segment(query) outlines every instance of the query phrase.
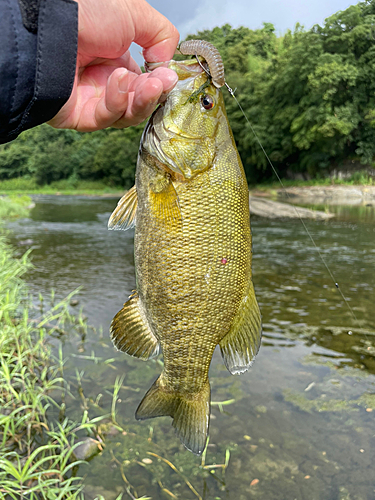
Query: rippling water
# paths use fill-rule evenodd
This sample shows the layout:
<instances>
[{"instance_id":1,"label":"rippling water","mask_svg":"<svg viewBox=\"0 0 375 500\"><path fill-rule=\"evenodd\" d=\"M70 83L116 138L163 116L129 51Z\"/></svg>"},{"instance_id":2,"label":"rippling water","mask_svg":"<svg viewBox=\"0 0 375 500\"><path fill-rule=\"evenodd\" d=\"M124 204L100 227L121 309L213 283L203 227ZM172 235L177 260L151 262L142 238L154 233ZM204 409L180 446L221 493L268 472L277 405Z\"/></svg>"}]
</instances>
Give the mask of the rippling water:
<instances>
[{"instance_id":1,"label":"rippling water","mask_svg":"<svg viewBox=\"0 0 375 500\"><path fill-rule=\"evenodd\" d=\"M115 379L120 375L125 376L117 405L117 419L126 432L109 429L104 451L84 467L87 499L102 495L107 500L115 499L126 487L120 468L139 496L146 495L154 499L179 498L186 500L194 498L240 500L250 499L365 500L375 497L375 207L330 207L337 217L325 222L307 221L308 227L348 302L353 314L343 300L299 221L265 219L252 217L254 282L264 322L264 335L261 349L253 368L241 377L231 376L224 367L219 353L215 353L210 372L213 402L232 401L227 406L213 405L206 465L222 464L230 454L229 464L224 475L220 466L202 470L200 459L185 451L175 436L168 417L140 423L134 422L134 412L141 398L162 369L157 361L145 363L114 351L107 334L111 319L135 287L133 252L133 232L107 232L106 223L118 200L109 198L43 196L35 198L36 205L29 218L11 224L14 245L32 246L34 268L27 277L35 298L41 292L47 296L52 287L60 298L82 285L79 300L90 323L103 332L92 332L85 338L66 338L62 340L66 359L65 374L71 381L72 394L77 397L70 402L70 416L78 415L80 400L77 394L76 370L82 371L84 393L95 403L89 411L91 417L109 408ZM149 452L165 458L179 468L181 475ZM185 480L197 490L191 490Z\"/></svg>"}]
</instances>

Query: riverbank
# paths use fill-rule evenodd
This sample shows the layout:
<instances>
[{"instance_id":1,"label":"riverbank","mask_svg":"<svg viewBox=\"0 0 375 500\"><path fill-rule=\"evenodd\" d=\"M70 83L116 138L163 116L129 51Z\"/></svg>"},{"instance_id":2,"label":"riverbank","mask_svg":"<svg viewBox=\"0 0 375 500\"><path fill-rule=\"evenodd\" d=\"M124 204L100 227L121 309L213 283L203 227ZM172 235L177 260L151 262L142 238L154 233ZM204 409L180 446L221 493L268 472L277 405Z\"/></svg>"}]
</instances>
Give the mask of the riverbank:
<instances>
[{"instance_id":1,"label":"riverbank","mask_svg":"<svg viewBox=\"0 0 375 500\"><path fill-rule=\"evenodd\" d=\"M68 387L63 376L64 358L54 358L50 343L51 336L73 330L83 323L82 317L72 316L69 311L70 296L55 305L52 293L50 309L41 297L39 308L32 301L23 277L32 265L29 258L29 252L18 258L7 240L4 228L0 227L0 433L0 498L52 498L82 500L82 477L77 475L78 467L82 462L77 451L87 433L95 434L99 420L91 421L86 410L81 414L81 420L73 421L65 416L65 395ZM31 202L30 198L24 197L12 200L2 199L0 218L2 223L17 216L24 217Z\"/></svg>"},{"instance_id":2,"label":"riverbank","mask_svg":"<svg viewBox=\"0 0 375 500\"><path fill-rule=\"evenodd\" d=\"M345 205L367 205L365 204L375 205L375 186L371 185L364 185L340 184L328 185L324 184L320 185L301 185L285 184L283 189L280 184L269 186L259 186L250 190L250 195L263 198L269 198L295 204L322 204Z\"/></svg>"},{"instance_id":3,"label":"riverbank","mask_svg":"<svg viewBox=\"0 0 375 500\"><path fill-rule=\"evenodd\" d=\"M354 185L352 186L339 185L335 186L317 186L295 187L288 187L282 190L281 189L277 190L277 197L286 201L293 203L313 203L317 204L321 203L325 204L356 205L375 205L375 186L368 186Z\"/></svg>"},{"instance_id":4,"label":"riverbank","mask_svg":"<svg viewBox=\"0 0 375 500\"><path fill-rule=\"evenodd\" d=\"M36 195L64 195L97 196L122 196L127 189L121 186L110 186L101 181L71 180L64 180L56 181L48 185L39 186L34 179L22 178L14 178L16 179L0 180L0 195L19 195L23 194ZM331 199L335 193L340 193L346 190L368 191L375 190L375 179L368 176L352 176L351 178L345 179L334 178L316 179L308 181L282 179L285 190L293 192L299 190L305 198L311 191L311 197L316 197L316 192L328 191ZM274 198L283 197L283 191L278 180L273 182L260 184L249 187L250 194L255 196L270 197Z\"/></svg>"},{"instance_id":5,"label":"riverbank","mask_svg":"<svg viewBox=\"0 0 375 500\"><path fill-rule=\"evenodd\" d=\"M62 180L51 183L52 184L39 186L34 179L18 178L14 179L2 180L0 182L0 195L19 195L23 194L36 195L40 194L45 195L77 195L100 196L121 196L126 189L120 186L110 186L100 181L86 181L82 180L73 182L69 180Z\"/></svg>"}]
</instances>

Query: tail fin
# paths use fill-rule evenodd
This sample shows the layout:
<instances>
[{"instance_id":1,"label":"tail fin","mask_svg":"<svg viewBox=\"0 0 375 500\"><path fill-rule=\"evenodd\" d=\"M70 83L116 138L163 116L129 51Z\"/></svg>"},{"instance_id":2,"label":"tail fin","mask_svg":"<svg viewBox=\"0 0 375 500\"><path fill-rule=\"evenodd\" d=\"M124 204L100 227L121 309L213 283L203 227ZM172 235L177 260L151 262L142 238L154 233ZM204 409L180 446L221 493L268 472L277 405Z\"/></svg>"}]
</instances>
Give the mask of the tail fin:
<instances>
[{"instance_id":1,"label":"tail fin","mask_svg":"<svg viewBox=\"0 0 375 500\"><path fill-rule=\"evenodd\" d=\"M189 395L183 395L165 390L160 383L160 376L146 394L140 404L136 412L136 416L137 420L141 420L161 416L171 416L173 419L173 426L185 447L197 455L201 455L206 445L210 414L210 387L208 378L200 392Z\"/></svg>"}]
</instances>

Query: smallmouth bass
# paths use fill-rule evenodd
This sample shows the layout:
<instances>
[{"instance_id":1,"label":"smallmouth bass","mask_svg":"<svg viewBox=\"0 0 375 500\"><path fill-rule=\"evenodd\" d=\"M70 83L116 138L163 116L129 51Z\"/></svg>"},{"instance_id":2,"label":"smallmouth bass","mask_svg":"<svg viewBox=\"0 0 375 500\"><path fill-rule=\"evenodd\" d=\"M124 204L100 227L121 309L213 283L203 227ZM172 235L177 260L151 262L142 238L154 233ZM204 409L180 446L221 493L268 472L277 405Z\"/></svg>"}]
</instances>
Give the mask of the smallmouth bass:
<instances>
[{"instance_id":1,"label":"smallmouth bass","mask_svg":"<svg viewBox=\"0 0 375 500\"><path fill-rule=\"evenodd\" d=\"M193 59L185 61L170 61L167 65L178 73L179 81L164 103L155 110L144 130L137 163L135 186L121 199L109 222L109 229L126 229L135 225L135 260L137 289L114 318L111 325L111 337L117 349L144 360L156 357L161 346L164 358L164 369L142 400L136 412L136 418L140 420L167 415L172 417L177 434L187 449L200 456L206 445L210 414L210 388L208 373L214 350L219 343L225 365L232 374L244 373L250 367L259 348L261 337L261 318L252 282L251 261L251 239L248 188L243 168L227 118L222 94L202 69L203 64Z\"/></svg>"}]
</instances>

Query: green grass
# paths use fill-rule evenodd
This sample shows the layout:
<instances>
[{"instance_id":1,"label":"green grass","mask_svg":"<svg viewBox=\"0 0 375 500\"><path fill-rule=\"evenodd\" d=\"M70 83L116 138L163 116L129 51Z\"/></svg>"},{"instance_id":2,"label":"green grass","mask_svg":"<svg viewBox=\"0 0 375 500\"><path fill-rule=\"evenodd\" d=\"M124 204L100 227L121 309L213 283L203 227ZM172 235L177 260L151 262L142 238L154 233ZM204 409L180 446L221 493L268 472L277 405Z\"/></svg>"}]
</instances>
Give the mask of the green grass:
<instances>
[{"instance_id":1,"label":"green grass","mask_svg":"<svg viewBox=\"0 0 375 500\"><path fill-rule=\"evenodd\" d=\"M66 389L63 374L63 360L54 358L48 340L51 333L64 331L82 326L82 317L72 317L69 312L70 296L44 312L32 304L23 276L31 266L28 253L17 259L7 241L3 230L0 226L0 499L59 500L83 500L82 479L77 473L80 461L75 458L74 452L83 435L96 433L97 425L104 417L89 420L86 410L80 422L74 422L65 417L65 403L58 404L50 395L60 393L63 402ZM7 211L8 218L17 212L18 205L22 206L21 200L4 200L17 208ZM51 419L51 412L60 418Z\"/></svg>"},{"instance_id":2,"label":"green grass","mask_svg":"<svg viewBox=\"0 0 375 500\"><path fill-rule=\"evenodd\" d=\"M31 194L52 194L75 195L91 195L120 194L127 190L120 186L109 186L101 181L89 181L81 180L77 181L65 180L56 181L48 185L42 186L38 185L34 179L24 178L13 178L15 179L0 180L0 194L20 194L24 193Z\"/></svg>"},{"instance_id":3,"label":"green grass","mask_svg":"<svg viewBox=\"0 0 375 500\"><path fill-rule=\"evenodd\" d=\"M12 195L10 196L0 196L0 221L9 220L21 217L27 217L29 211L27 207L31 207L32 201L30 197L25 195L19 196Z\"/></svg>"}]
</instances>

